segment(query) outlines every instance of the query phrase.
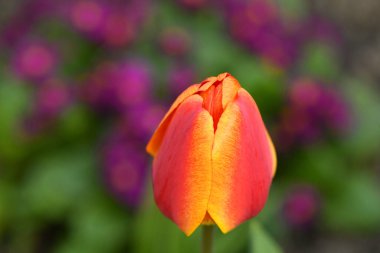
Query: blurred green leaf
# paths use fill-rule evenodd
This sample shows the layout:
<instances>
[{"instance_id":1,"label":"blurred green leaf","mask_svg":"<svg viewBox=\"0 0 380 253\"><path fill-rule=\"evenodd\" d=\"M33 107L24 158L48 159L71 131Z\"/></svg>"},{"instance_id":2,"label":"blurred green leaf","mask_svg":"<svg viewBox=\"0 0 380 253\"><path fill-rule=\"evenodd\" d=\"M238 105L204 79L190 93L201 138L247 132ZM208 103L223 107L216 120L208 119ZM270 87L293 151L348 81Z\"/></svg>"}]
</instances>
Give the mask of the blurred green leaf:
<instances>
[{"instance_id":1,"label":"blurred green leaf","mask_svg":"<svg viewBox=\"0 0 380 253\"><path fill-rule=\"evenodd\" d=\"M251 221L250 224L251 246L251 253L281 253L282 251L278 244L267 234L259 223L255 221Z\"/></svg>"},{"instance_id":2,"label":"blurred green leaf","mask_svg":"<svg viewBox=\"0 0 380 253\"><path fill-rule=\"evenodd\" d=\"M349 100L353 115L352 114L353 123L351 127L351 131L344 141L344 145L349 153L350 158L360 159L364 160L369 159L374 156L377 156L380 149L380 119L379 115L380 109L380 102L378 92L373 86L351 78L345 81L344 84L346 96Z\"/></svg>"},{"instance_id":3,"label":"blurred green leaf","mask_svg":"<svg viewBox=\"0 0 380 253\"><path fill-rule=\"evenodd\" d=\"M198 252L200 247L200 234L197 230L192 236L188 237L172 222L161 214L154 202L151 193L149 195L135 220L135 247L134 252L139 253L158 253L162 252L169 253L184 252L182 253Z\"/></svg>"},{"instance_id":4,"label":"blurred green leaf","mask_svg":"<svg viewBox=\"0 0 380 253\"><path fill-rule=\"evenodd\" d=\"M13 200L14 202L14 190L12 185L8 182L1 180L0 183L0 238L5 227L10 224L9 223L11 219L12 212L14 205Z\"/></svg>"},{"instance_id":5,"label":"blurred green leaf","mask_svg":"<svg viewBox=\"0 0 380 253\"><path fill-rule=\"evenodd\" d=\"M71 232L68 237L68 240L58 248L57 253L69 253L73 252L89 253L118 252L129 243L131 232L132 234L131 224L128 212L119 206L115 205L108 197L101 194L94 194L92 197L82 200L77 210L72 213L70 221L69 220Z\"/></svg>"},{"instance_id":6,"label":"blurred green leaf","mask_svg":"<svg viewBox=\"0 0 380 253\"><path fill-rule=\"evenodd\" d=\"M288 160L286 165L287 171L287 177L292 181L308 182L316 186L324 192L330 192L339 191L341 185L345 184L345 182L337 180L347 173L347 169L348 167L347 162L341 151L335 147L326 143L321 142L307 149L298 151L296 156Z\"/></svg>"},{"instance_id":7,"label":"blurred green leaf","mask_svg":"<svg viewBox=\"0 0 380 253\"><path fill-rule=\"evenodd\" d=\"M70 140L77 143L83 139L86 140L93 138L93 133L98 130L92 127L92 126L98 122L94 121L93 113L84 106L80 104L75 104L66 111L63 116L59 121L57 125L58 125L59 129L66 139Z\"/></svg>"},{"instance_id":8,"label":"blurred green leaf","mask_svg":"<svg viewBox=\"0 0 380 253\"><path fill-rule=\"evenodd\" d=\"M326 199L325 212L325 221L329 228L330 229L336 231L356 232L363 231L377 231L380 225L380 190L378 182L369 174L362 172L355 172L348 175L346 174L344 178L344 186L339 193L332 196Z\"/></svg>"},{"instance_id":9,"label":"blurred green leaf","mask_svg":"<svg viewBox=\"0 0 380 253\"><path fill-rule=\"evenodd\" d=\"M3 76L0 80L0 151L0 158L15 160L19 159L23 154L23 147L18 135L19 134L17 130L20 129L20 125L22 117L26 111L30 102L29 87L12 79L7 76Z\"/></svg>"},{"instance_id":10,"label":"blurred green leaf","mask_svg":"<svg viewBox=\"0 0 380 253\"><path fill-rule=\"evenodd\" d=\"M276 3L281 9L285 17L285 18L296 19L296 20L300 17L306 16L308 13L308 5L307 1L299 0L277 0Z\"/></svg>"},{"instance_id":11,"label":"blurred green leaf","mask_svg":"<svg viewBox=\"0 0 380 253\"><path fill-rule=\"evenodd\" d=\"M93 160L95 156L91 150L87 148L73 148L67 151L61 152L54 152L46 154L36 161L36 162L29 170L26 176L24 185L20 190L21 197L20 210L18 210L28 216L33 215L41 216L45 218L55 218L63 215L80 201L88 196L89 192L93 191L94 183L96 177L96 173Z\"/></svg>"},{"instance_id":12,"label":"blurred green leaf","mask_svg":"<svg viewBox=\"0 0 380 253\"><path fill-rule=\"evenodd\" d=\"M332 81L336 80L339 76L340 70L340 65L338 61L336 56L332 50L328 45L321 43L312 43L306 47L304 51L303 57L301 59L299 64L300 72L311 76L324 81Z\"/></svg>"},{"instance_id":13,"label":"blurred green leaf","mask_svg":"<svg viewBox=\"0 0 380 253\"><path fill-rule=\"evenodd\" d=\"M214 76L224 72L230 72L233 74L236 67L240 65L240 50L234 46L233 46L232 42L228 36L213 28L208 30L206 26L202 28L195 32L196 39L196 49L193 56L198 64L197 63L197 68L199 71L201 76L207 77L208 76Z\"/></svg>"},{"instance_id":14,"label":"blurred green leaf","mask_svg":"<svg viewBox=\"0 0 380 253\"><path fill-rule=\"evenodd\" d=\"M282 104L283 97L285 93L285 75L282 71L251 57L240 57L239 62L233 70L232 75L236 77L244 88L252 95L260 109L260 110L265 120L269 115L273 115L279 108Z\"/></svg>"}]
</instances>

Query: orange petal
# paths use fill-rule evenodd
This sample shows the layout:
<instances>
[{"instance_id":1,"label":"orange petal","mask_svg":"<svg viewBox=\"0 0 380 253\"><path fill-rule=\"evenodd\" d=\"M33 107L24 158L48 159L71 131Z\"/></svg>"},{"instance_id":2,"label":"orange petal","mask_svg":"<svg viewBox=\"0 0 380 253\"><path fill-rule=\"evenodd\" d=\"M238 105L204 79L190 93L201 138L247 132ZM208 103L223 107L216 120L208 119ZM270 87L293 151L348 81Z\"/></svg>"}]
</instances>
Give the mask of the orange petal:
<instances>
[{"instance_id":1,"label":"orange petal","mask_svg":"<svg viewBox=\"0 0 380 253\"><path fill-rule=\"evenodd\" d=\"M200 84L194 84L189 87L179 95L172 105L169 110L164 117L155 131L148 144L146 148L147 152L153 156L155 156L160 146L165 133L168 126L172 118L172 116L174 112L177 108L184 100L198 91L199 87Z\"/></svg>"},{"instance_id":2,"label":"orange petal","mask_svg":"<svg viewBox=\"0 0 380 253\"><path fill-rule=\"evenodd\" d=\"M244 221L258 214L263 207L266 201L270 186L273 172L273 165L274 161L266 129L258 109L253 99L243 88L239 89L236 100L229 104L223 113L219 121L215 136L214 144L212 152L212 185L208 208L208 212L211 217L223 232L226 233Z\"/></svg>"},{"instance_id":3,"label":"orange petal","mask_svg":"<svg viewBox=\"0 0 380 253\"><path fill-rule=\"evenodd\" d=\"M211 186L211 153L214 136L213 121L211 115L202 107L203 99L198 95L194 95L187 98L178 108L169 125L153 164L153 180L154 194L157 205L164 214L172 220L188 235L189 235L200 225L206 214L207 204L209 198Z\"/></svg>"},{"instance_id":4,"label":"orange petal","mask_svg":"<svg viewBox=\"0 0 380 253\"><path fill-rule=\"evenodd\" d=\"M223 90L222 105L224 110L228 104L234 100L236 96L238 91L241 87L239 83L235 78L228 74L225 74L225 77L222 84L223 86Z\"/></svg>"},{"instance_id":5,"label":"orange petal","mask_svg":"<svg viewBox=\"0 0 380 253\"><path fill-rule=\"evenodd\" d=\"M223 89L223 105L223 109L234 98L238 89L240 85L236 79L232 77L229 73L223 73L215 77L210 77L205 80L199 84L195 84L189 87L183 92L179 95L170 108L157 128L155 132L151 138L146 148L147 152L153 156L155 156L160 146L165 133L168 126L171 120L173 114L177 108L185 99L194 94L198 92L203 92L208 90L215 82L219 81L225 83Z\"/></svg>"},{"instance_id":6,"label":"orange petal","mask_svg":"<svg viewBox=\"0 0 380 253\"><path fill-rule=\"evenodd\" d=\"M200 91L200 92L208 90L217 80L217 78L215 77L209 77L200 84L198 91Z\"/></svg>"},{"instance_id":7,"label":"orange petal","mask_svg":"<svg viewBox=\"0 0 380 253\"><path fill-rule=\"evenodd\" d=\"M230 76L230 74L226 72L220 74L216 77L218 81L223 81L226 77Z\"/></svg>"}]
</instances>

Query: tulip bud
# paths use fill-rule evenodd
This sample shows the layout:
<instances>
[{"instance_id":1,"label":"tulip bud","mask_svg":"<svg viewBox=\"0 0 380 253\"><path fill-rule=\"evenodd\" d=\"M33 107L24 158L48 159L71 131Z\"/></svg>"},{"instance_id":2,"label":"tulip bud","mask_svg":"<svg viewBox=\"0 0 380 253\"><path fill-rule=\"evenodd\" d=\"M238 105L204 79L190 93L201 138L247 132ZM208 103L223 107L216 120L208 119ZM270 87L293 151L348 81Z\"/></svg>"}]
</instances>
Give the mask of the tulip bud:
<instances>
[{"instance_id":1,"label":"tulip bud","mask_svg":"<svg viewBox=\"0 0 380 253\"><path fill-rule=\"evenodd\" d=\"M159 125L147 146L147 151L154 157L153 168L153 187L155 200L160 210L169 218L176 223L185 234L190 235L200 224L215 224L225 233L231 230L246 220L257 215L263 208L267 198L273 175L275 174L276 158L274 147L263 122L257 106L250 94L240 86L239 82L228 73L224 73L207 79L199 84L195 84L186 89L175 101Z\"/></svg>"}]
</instances>

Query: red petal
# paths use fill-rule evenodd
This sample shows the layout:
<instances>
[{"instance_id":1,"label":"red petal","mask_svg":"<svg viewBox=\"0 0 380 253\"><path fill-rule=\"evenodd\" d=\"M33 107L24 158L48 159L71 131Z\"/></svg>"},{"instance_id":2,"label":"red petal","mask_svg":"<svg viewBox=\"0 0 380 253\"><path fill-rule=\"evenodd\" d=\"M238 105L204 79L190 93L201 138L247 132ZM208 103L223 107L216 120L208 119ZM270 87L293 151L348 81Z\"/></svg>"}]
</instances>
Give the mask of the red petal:
<instances>
[{"instance_id":1,"label":"red petal","mask_svg":"<svg viewBox=\"0 0 380 253\"><path fill-rule=\"evenodd\" d=\"M148 144L146 148L147 152L153 156L155 156L161 144L163 138L165 134L167 128L172 118L172 116L175 111L180 104L187 98L197 92L198 92L199 84L194 84L189 87L179 95L172 105L169 110L164 117L155 131Z\"/></svg>"},{"instance_id":2,"label":"red petal","mask_svg":"<svg viewBox=\"0 0 380 253\"><path fill-rule=\"evenodd\" d=\"M274 161L273 153L268 138L267 132L258 109L252 97L243 89L239 89L236 100L228 105L220 118L215 137L212 154L212 185L210 198L208 206L208 212L211 217L224 233L228 232L244 221L258 214L264 206L268 195L273 173Z\"/></svg>"},{"instance_id":3,"label":"red petal","mask_svg":"<svg viewBox=\"0 0 380 253\"><path fill-rule=\"evenodd\" d=\"M211 153L214 136L213 121L211 115L202 107L203 99L198 95L194 95L189 97L179 106L167 128L166 133L162 141L161 146L154 160L153 169L153 182L155 199L158 206L163 213L172 220L188 235L190 234L200 225L206 214L207 204L209 198L211 185Z\"/></svg>"}]
</instances>

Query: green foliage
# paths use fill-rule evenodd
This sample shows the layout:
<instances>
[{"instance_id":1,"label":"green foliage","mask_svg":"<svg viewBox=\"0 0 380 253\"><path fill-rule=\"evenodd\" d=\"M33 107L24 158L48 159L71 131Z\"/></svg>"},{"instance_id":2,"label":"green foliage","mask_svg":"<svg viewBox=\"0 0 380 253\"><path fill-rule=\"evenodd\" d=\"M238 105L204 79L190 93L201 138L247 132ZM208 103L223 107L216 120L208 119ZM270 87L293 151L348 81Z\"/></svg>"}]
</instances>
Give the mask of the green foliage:
<instances>
[{"instance_id":1,"label":"green foliage","mask_svg":"<svg viewBox=\"0 0 380 253\"><path fill-rule=\"evenodd\" d=\"M327 45L322 43L310 43L305 49L303 55L299 64L300 71L304 73L308 76L314 77L320 80L331 82L337 80L340 74L340 65L337 59L334 55L333 49Z\"/></svg>"},{"instance_id":2,"label":"green foliage","mask_svg":"<svg viewBox=\"0 0 380 253\"><path fill-rule=\"evenodd\" d=\"M361 160L369 159L374 156L378 155L380 148L380 130L379 132L380 120L379 114L380 106L380 102L377 89L369 84L355 79L349 79L344 82L346 95L347 99L349 99L351 103L352 118L353 124L350 134L345 139L344 144L350 157Z\"/></svg>"},{"instance_id":3,"label":"green foliage","mask_svg":"<svg viewBox=\"0 0 380 253\"><path fill-rule=\"evenodd\" d=\"M361 231L366 232L377 231L380 224L380 198L379 200L380 188L378 183L370 174L363 172L356 172L346 175L340 180L344 182L344 186L333 196L326 201L325 214L325 222L331 230L338 231L343 231L352 233Z\"/></svg>"},{"instance_id":4,"label":"green foliage","mask_svg":"<svg viewBox=\"0 0 380 253\"><path fill-rule=\"evenodd\" d=\"M22 117L26 113L28 105L30 102L30 93L28 88L23 84L12 79L7 76L0 77L0 148L0 160L4 159L5 161L14 162L24 155L24 147L20 137L20 125Z\"/></svg>"},{"instance_id":5,"label":"green foliage","mask_svg":"<svg viewBox=\"0 0 380 253\"><path fill-rule=\"evenodd\" d=\"M251 248L251 253L279 253L283 252L277 243L271 238L269 234L267 234L259 223L255 221L251 221L253 222L250 222L250 226Z\"/></svg>"}]
</instances>

